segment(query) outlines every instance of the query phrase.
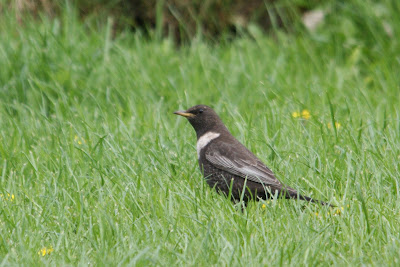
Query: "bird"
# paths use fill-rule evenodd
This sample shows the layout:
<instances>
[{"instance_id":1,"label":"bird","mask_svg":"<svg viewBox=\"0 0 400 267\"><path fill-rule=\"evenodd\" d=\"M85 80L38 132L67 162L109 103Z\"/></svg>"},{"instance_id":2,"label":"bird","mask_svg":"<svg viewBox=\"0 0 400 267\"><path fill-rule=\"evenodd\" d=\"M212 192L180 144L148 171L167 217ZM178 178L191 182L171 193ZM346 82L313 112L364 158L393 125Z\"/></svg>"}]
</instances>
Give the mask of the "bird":
<instances>
[{"instance_id":1,"label":"bird","mask_svg":"<svg viewBox=\"0 0 400 267\"><path fill-rule=\"evenodd\" d=\"M195 130L197 137L197 154L199 167L207 183L211 188L215 188L218 192L230 197L232 201L237 202L243 201L245 205L251 200L266 200L276 196L288 199L297 199L329 206L334 206L327 203L301 194L296 190L283 184L276 178L274 173L256 156L233 136L217 114L212 108L206 105L196 105L184 111L175 111L174 114L182 116L186 118Z\"/></svg>"}]
</instances>

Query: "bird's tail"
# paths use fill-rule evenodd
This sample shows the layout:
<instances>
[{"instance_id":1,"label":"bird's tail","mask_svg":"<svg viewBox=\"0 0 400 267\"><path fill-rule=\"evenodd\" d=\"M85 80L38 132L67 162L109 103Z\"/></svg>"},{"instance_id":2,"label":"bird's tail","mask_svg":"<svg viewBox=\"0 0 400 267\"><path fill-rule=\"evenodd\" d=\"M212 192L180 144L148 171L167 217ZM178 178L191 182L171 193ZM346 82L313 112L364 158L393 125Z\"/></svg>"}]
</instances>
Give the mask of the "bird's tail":
<instances>
[{"instance_id":1,"label":"bird's tail","mask_svg":"<svg viewBox=\"0 0 400 267\"><path fill-rule=\"evenodd\" d=\"M285 188L287 189L283 192L281 193L285 194L285 197L288 198L294 199L298 199L306 201L313 203L319 204L325 206L331 207L334 208L335 206L326 202L319 200L314 199L307 196L300 195L297 191L291 188Z\"/></svg>"},{"instance_id":2,"label":"bird's tail","mask_svg":"<svg viewBox=\"0 0 400 267\"><path fill-rule=\"evenodd\" d=\"M319 204L325 206L331 207L334 208L335 206L326 202L319 200L313 199L309 197L305 196L299 195L296 194L296 195L292 197L291 195L291 198L297 198L301 200L307 201L313 203Z\"/></svg>"}]
</instances>

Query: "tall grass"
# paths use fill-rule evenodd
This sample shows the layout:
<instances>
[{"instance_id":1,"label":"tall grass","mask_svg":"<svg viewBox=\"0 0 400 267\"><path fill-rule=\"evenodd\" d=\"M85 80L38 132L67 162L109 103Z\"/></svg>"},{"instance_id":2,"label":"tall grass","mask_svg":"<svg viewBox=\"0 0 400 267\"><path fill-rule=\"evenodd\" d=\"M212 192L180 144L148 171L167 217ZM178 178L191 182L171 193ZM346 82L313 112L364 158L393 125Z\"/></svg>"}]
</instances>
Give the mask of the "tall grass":
<instances>
[{"instance_id":1,"label":"tall grass","mask_svg":"<svg viewBox=\"0 0 400 267\"><path fill-rule=\"evenodd\" d=\"M399 184L400 141L399 92L399 30L397 2L370 3L357 13L352 8L362 2L353 1L342 6L342 12L332 12L318 31L312 34L290 35L277 32L275 37L240 38L229 44L211 45L199 42L177 49L169 39L154 41L126 31L111 39L111 22L104 29L80 23L73 8L65 12L62 17L51 20L45 17L22 27L9 13L0 18L0 261L4 265L224 265L398 265L400 241ZM251 204L243 211L207 187L197 167L194 132L185 120L174 116L171 112L201 103L213 106L234 135L263 160L276 174L281 181L305 194L337 205L340 211L298 201L274 200ZM311 118L293 117L293 112L310 111ZM392 35L379 26L380 21L391 28Z\"/></svg>"}]
</instances>

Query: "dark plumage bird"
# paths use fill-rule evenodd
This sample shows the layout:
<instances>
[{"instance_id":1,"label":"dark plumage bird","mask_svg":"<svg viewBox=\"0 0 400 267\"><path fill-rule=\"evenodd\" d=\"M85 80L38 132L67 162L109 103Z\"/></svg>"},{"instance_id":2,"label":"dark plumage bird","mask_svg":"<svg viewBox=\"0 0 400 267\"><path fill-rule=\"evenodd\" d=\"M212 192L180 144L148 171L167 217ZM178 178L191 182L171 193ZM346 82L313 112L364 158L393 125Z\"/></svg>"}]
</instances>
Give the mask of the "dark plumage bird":
<instances>
[{"instance_id":1,"label":"dark plumage bird","mask_svg":"<svg viewBox=\"0 0 400 267\"><path fill-rule=\"evenodd\" d=\"M251 152L232 135L212 108L205 105L196 105L185 111L177 111L173 113L184 117L186 117L197 133L197 151L199 166L209 186L227 195L231 192L231 196L234 201L240 200L243 192L243 201L247 202L252 199L267 199L277 194L285 198L299 199L322 204L327 206L327 203L299 194L295 189L285 186L276 178L271 170ZM245 191L242 190L246 187Z\"/></svg>"}]
</instances>

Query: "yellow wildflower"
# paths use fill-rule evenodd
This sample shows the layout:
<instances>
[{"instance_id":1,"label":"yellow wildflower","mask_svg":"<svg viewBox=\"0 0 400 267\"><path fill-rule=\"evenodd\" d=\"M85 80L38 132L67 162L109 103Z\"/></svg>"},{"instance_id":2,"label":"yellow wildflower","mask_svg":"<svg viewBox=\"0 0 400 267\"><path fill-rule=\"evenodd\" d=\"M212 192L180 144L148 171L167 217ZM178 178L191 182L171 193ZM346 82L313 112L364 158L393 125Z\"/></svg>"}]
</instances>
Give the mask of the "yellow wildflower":
<instances>
[{"instance_id":1,"label":"yellow wildflower","mask_svg":"<svg viewBox=\"0 0 400 267\"><path fill-rule=\"evenodd\" d=\"M309 111L305 109L306 110L303 110L301 114L303 119L306 119L307 120L311 118L310 112Z\"/></svg>"},{"instance_id":2,"label":"yellow wildflower","mask_svg":"<svg viewBox=\"0 0 400 267\"><path fill-rule=\"evenodd\" d=\"M337 129L341 128L341 124L339 122L335 122L335 128ZM327 126L330 130L332 128L332 124L330 123L328 123Z\"/></svg>"},{"instance_id":3,"label":"yellow wildflower","mask_svg":"<svg viewBox=\"0 0 400 267\"><path fill-rule=\"evenodd\" d=\"M262 206L262 209L265 209L266 207L266 205L264 203Z\"/></svg>"},{"instance_id":4,"label":"yellow wildflower","mask_svg":"<svg viewBox=\"0 0 400 267\"><path fill-rule=\"evenodd\" d=\"M50 247L48 248L45 247L41 249L38 253L38 255L43 256L51 254L54 250L53 247Z\"/></svg>"},{"instance_id":5,"label":"yellow wildflower","mask_svg":"<svg viewBox=\"0 0 400 267\"><path fill-rule=\"evenodd\" d=\"M297 118L300 117L300 113L298 112L293 112L292 115L293 118Z\"/></svg>"},{"instance_id":6,"label":"yellow wildflower","mask_svg":"<svg viewBox=\"0 0 400 267\"><path fill-rule=\"evenodd\" d=\"M14 194L10 194L8 192L6 197L5 198L3 194L0 194L0 198L6 201L14 201L15 197Z\"/></svg>"},{"instance_id":7,"label":"yellow wildflower","mask_svg":"<svg viewBox=\"0 0 400 267\"><path fill-rule=\"evenodd\" d=\"M311 115L309 110L305 109L300 113L301 112L292 112L292 117L295 118L300 118L305 119L307 120L311 118Z\"/></svg>"}]
</instances>

